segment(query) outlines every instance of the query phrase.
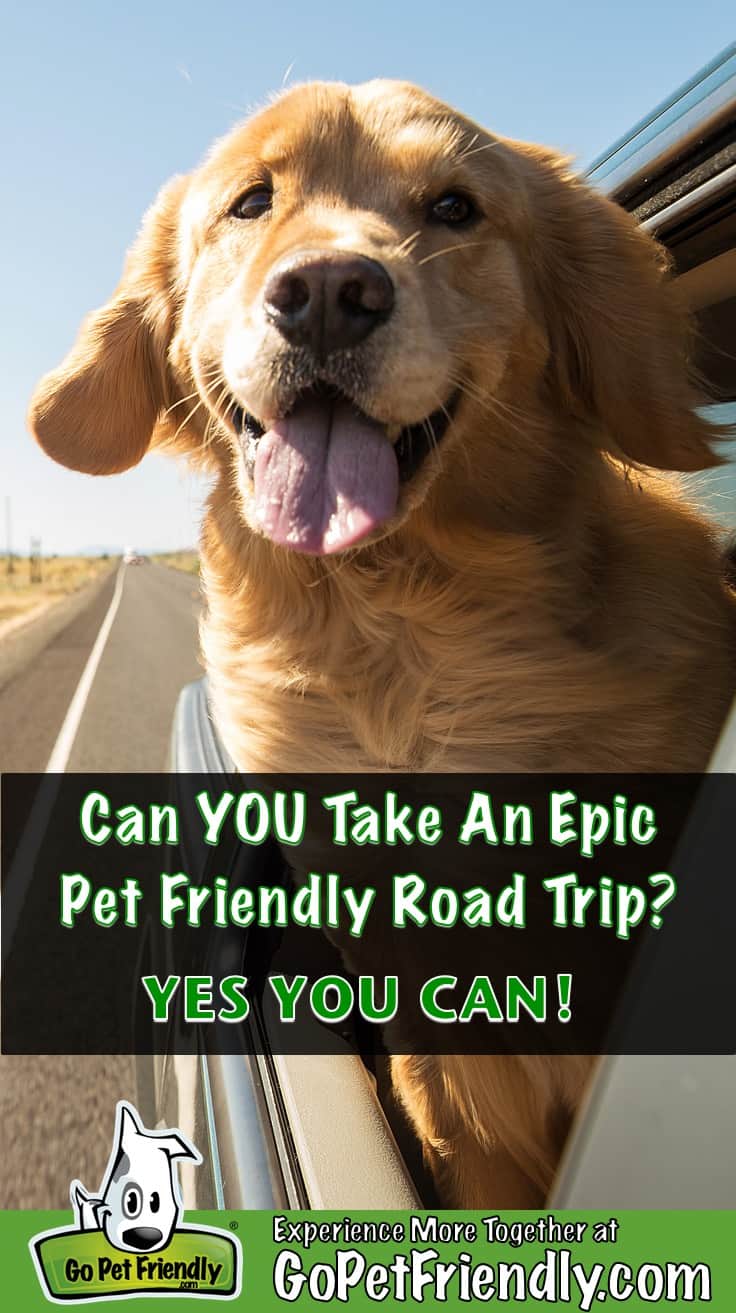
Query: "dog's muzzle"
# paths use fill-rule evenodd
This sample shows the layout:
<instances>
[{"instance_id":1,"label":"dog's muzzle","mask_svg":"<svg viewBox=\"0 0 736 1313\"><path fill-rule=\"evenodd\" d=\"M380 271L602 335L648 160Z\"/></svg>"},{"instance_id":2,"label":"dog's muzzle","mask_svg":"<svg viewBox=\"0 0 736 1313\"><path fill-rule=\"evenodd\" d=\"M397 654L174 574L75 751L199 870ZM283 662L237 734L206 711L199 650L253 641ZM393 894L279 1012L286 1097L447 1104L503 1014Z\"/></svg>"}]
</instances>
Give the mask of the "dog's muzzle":
<instances>
[{"instance_id":1,"label":"dog's muzzle","mask_svg":"<svg viewBox=\"0 0 736 1313\"><path fill-rule=\"evenodd\" d=\"M301 393L285 415L266 428L239 406L229 407L230 420L241 439L247 472L254 485L256 519L264 534L276 543L307 554L324 555L346 550L371 535L397 513L401 485L410 482L429 454L437 448L453 419L459 400L459 391L428 418L402 429L395 442L390 441L385 426L359 409L350 398L334 388L318 385Z\"/></svg>"}]
</instances>

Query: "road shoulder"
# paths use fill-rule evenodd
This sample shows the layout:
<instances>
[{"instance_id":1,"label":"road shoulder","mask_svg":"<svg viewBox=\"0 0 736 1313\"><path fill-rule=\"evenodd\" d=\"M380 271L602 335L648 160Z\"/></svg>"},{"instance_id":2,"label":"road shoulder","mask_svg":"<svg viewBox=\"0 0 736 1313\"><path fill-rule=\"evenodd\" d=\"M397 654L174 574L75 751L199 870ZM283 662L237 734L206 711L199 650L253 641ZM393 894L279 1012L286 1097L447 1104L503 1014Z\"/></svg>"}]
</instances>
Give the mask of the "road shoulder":
<instances>
[{"instance_id":1,"label":"road shoulder","mask_svg":"<svg viewBox=\"0 0 736 1313\"><path fill-rule=\"evenodd\" d=\"M48 645L91 604L106 585L116 568L115 563L71 595L63 597L42 611L23 618L24 623L9 622L8 628L0 627L0 690L6 686L17 674L35 660Z\"/></svg>"}]
</instances>

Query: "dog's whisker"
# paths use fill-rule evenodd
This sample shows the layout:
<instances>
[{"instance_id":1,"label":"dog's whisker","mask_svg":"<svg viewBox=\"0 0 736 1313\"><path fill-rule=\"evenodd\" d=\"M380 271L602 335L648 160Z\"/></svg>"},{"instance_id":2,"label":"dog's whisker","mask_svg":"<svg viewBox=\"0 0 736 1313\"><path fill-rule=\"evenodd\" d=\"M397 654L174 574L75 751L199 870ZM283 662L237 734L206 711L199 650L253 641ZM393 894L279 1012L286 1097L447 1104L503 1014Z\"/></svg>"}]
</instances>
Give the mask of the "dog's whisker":
<instances>
[{"instance_id":1,"label":"dog's whisker","mask_svg":"<svg viewBox=\"0 0 736 1313\"><path fill-rule=\"evenodd\" d=\"M460 242L431 253L417 262L417 269L428 263L444 255L476 247L480 247L486 244L479 241Z\"/></svg>"},{"instance_id":2,"label":"dog's whisker","mask_svg":"<svg viewBox=\"0 0 736 1313\"><path fill-rule=\"evenodd\" d=\"M459 450L462 456L468 476L472 479L473 475L472 461L469 453L464 444L459 444L459 448L456 444L456 451ZM447 419L448 425L452 422L452 417L446 406L439 395L440 394L434 394L438 403L437 407ZM462 391L462 388L458 385L458 390Z\"/></svg>"},{"instance_id":3,"label":"dog's whisker","mask_svg":"<svg viewBox=\"0 0 736 1313\"><path fill-rule=\"evenodd\" d=\"M205 430L205 441L210 445L216 436L218 423L227 422L230 412L235 410L237 403L232 397L222 413L220 409L224 398L228 394L229 386L226 380L220 380L222 384L219 394L214 402L210 399L212 411ZM210 386L213 387L217 386L217 381Z\"/></svg>"},{"instance_id":4,"label":"dog's whisker","mask_svg":"<svg viewBox=\"0 0 736 1313\"><path fill-rule=\"evenodd\" d=\"M521 414L498 398L485 394L471 381L461 377L451 375L450 380L457 389L481 409L495 418L501 420L507 425L511 423L513 430L524 436L532 443L536 443L530 426L521 424ZM540 441L538 446L544 446Z\"/></svg>"},{"instance_id":5,"label":"dog's whisker","mask_svg":"<svg viewBox=\"0 0 736 1313\"><path fill-rule=\"evenodd\" d=\"M175 402L164 411L161 417L163 420L170 415L172 411L189 401L193 400L195 397L199 396L199 392L196 389L186 396L181 398Z\"/></svg>"},{"instance_id":6,"label":"dog's whisker","mask_svg":"<svg viewBox=\"0 0 736 1313\"><path fill-rule=\"evenodd\" d=\"M204 404L204 401L200 398L198 402L178 427L171 441L175 442L181 432L191 421L196 414Z\"/></svg>"},{"instance_id":7,"label":"dog's whisker","mask_svg":"<svg viewBox=\"0 0 736 1313\"><path fill-rule=\"evenodd\" d=\"M520 435L528 436L531 442L534 442L531 428L518 422L518 417L508 410L503 403L494 398L485 397L476 393L467 391L460 386L460 391L464 391L469 399L487 414L503 424L512 431Z\"/></svg>"},{"instance_id":8,"label":"dog's whisker","mask_svg":"<svg viewBox=\"0 0 736 1313\"><path fill-rule=\"evenodd\" d=\"M423 423L423 428L428 438L429 443L435 454L439 451L439 444L434 429L431 417L426 417Z\"/></svg>"},{"instance_id":9,"label":"dog's whisker","mask_svg":"<svg viewBox=\"0 0 736 1313\"><path fill-rule=\"evenodd\" d=\"M198 387L185 396L178 399L167 408L162 414L161 419L165 419L176 409L197 397L201 394ZM221 375L220 366L214 366L214 371ZM203 371L203 377L207 376L208 370Z\"/></svg>"},{"instance_id":10,"label":"dog's whisker","mask_svg":"<svg viewBox=\"0 0 736 1313\"><path fill-rule=\"evenodd\" d=\"M459 159L461 163L469 158L482 152L500 147L503 143L499 140L495 140L485 143L473 149L469 148L460 155ZM477 140L478 133L473 140Z\"/></svg>"},{"instance_id":11,"label":"dog's whisker","mask_svg":"<svg viewBox=\"0 0 736 1313\"><path fill-rule=\"evenodd\" d=\"M506 402L483 391L478 384L468 377L463 371L463 367L467 365L467 357L469 353L450 350L449 354L451 359L456 361L460 367L460 371L451 368L449 377L451 382L465 390L468 395L473 392L477 400L482 404L494 404L506 410L508 414L516 418L521 418L522 411Z\"/></svg>"},{"instance_id":12,"label":"dog's whisker","mask_svg":"<svg viewBox=\"0 0 736 1313\"><path fill-rule=\"evenodd\" d=\"M307 588L312 589L329 583L349 565L356 555L356 551L347 551L340 557L328 558L321 563L322 569L318 577L308 583Z\"/></svg>"},{"instance_id":13,"label":"dog's whisker","mask_svg":"<svg viewBox=\"0 0 736 1313\"><path fill-rule=\"evenodd\" d=\"M421 235L422 229L417 229L402 241L396 249L396 254L402 256L411 254L417 242Z\"/></svg>"},{"instance_id":14,"label":"dog's whisker","mask_svg":"<svg viewBox=\"0 0 736 1313\"><path fill-rule=\"evenodd\" d=\"M200 404L207 404L208 418L204 431L203 440L204 445L211 445L217 436L217 424L227 423L230 412L235 410L238 404L235 398L231 397L223 412L221 408L223 400L227 395L229 390L229 382L225 379L220 367L216 367L210 371L212 376L208 381L202 380L202 389L205 395ZM217 387L221 389L215 399L212 394ZM186 423L192 416L188 416Z\"/></svg>"},{"instance_id":15,"label":"dog's whisker","mask_svg":"<svg viewBox=\"0 0 736 1313\"><path fill-rule=\"evenodd\" d=\"M210 393L218 386L223 386L227 387L227 381L219 368L213 374L208 381L204 383L204 388L205 392Z\"/></svg>"},{"instance_id":16,"label":"dog's whisker","mask_svg":"<svg viewBox=\"0 0 736 1313\"><path fill-rule=\"evenodd\" d=\"M452 421L452 416L445 403L441 394L434 392L434 399L437 403L435 409L439 410L444 416L449 426Z\"/></svg>"},{"instance_id":17,"label":"dog's whisker","mask_svg":"<svg viewBox=\"0 0 736 1313\"><path fill-rule=\"evenodd\" d=\"M480 133L476 130L466 147L464 147L459 157L460 162L467 157L468 152L472 149L479 137Z\"/></svg>"}]
</instances>

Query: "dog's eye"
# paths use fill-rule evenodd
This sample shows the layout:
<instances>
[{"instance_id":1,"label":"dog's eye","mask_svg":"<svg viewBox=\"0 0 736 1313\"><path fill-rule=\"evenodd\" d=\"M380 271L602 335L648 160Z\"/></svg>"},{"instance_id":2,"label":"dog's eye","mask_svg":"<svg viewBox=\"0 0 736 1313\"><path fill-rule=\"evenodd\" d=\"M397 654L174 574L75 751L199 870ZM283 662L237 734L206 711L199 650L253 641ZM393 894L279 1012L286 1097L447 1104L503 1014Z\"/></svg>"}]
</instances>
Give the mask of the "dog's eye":
<instances>
[{"instance_id":1,"label":"dog's eye","mask_svg":"<svg viewBox=\"0 0 736 1313\"><path fill-rule=\"evenodd\" d=\"M143 1198L141 1190L137 1184L131 1183L125 1189L122 1202L123 1212L127 1218L134 1218L140 1213L143 1203Z\"/></svg>"},{"instance_id":2,"label":"dog's eye","mask_svg":"<svg viewBox=\"0 0 736 1313\"><path fill-rule=\"evenodd\" d=\"M152 1213L158 1212L160 1205L160 1197L158 1192L154 1191L151 1196L150 1201L150 1209Z\"/></svg>"},{"instance_id":3,"label":"dog's eye","mask_svg":"<svg viewBox=\"0 0 736 1313\"><path fill-rule=\"evenodd\" d=\"M245 220L256 219L271 209L273 196L272 188L262 184L250 189L237 200L230 212L234 217Z\"/></svg>"},{"instance_id":4,"label":"dog's eye","mask_svg":"<svg viewBox=\"0 0 736 1313\"><path fill-rule=\"evenodd\" d=\"M440 197L431 204L428 215L429 221L453 226L457 226L467 223L477 215L477 211L472 201L466 196L460 193L448 192Z\"/></svg>"}]
</instances>

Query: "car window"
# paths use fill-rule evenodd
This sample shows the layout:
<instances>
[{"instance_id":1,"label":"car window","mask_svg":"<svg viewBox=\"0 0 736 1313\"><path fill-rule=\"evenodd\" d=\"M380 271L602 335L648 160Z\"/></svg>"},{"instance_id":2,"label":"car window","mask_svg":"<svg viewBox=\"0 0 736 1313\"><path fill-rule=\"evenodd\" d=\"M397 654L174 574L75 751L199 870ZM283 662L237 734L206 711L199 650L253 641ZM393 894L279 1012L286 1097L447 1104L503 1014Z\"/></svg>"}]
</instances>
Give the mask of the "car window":
<instances>
[{"instance_id":1,"label":"car window","mask_svg":"<svg viewBox=\"0 0 736 1313\"><path fill-rule=\"evenodd\" d=\"M695 318L694 364L711 401L703 413L716 424L736 425L736 215L721 211L710 223L701 219L681 239L671 244L680 287ZM716 446L726 463L721 467L690 477L688 487L724 529L732 535L736 530L736 437Z\"/></svg>"}]
</instances>

